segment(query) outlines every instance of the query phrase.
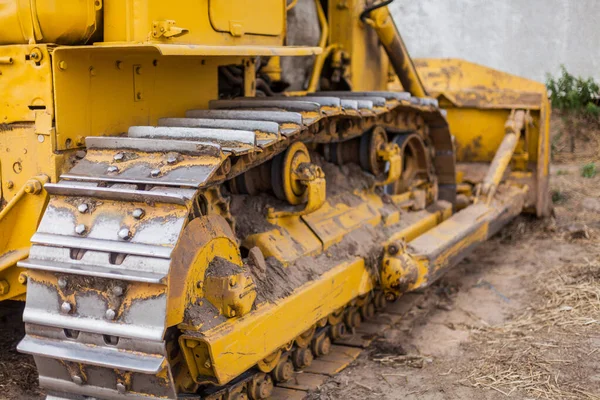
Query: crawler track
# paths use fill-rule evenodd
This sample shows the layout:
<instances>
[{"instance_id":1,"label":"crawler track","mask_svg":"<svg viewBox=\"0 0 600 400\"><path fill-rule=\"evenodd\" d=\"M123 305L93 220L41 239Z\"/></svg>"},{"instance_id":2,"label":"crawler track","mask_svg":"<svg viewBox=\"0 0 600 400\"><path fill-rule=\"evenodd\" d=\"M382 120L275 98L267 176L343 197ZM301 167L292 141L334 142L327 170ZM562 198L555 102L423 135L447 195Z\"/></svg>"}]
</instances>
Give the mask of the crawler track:
<instances>
[{"instance_id":1,"label":"crawler track","mask_svg":"<svg viewBox=\"0 0 600 400\"><path fill-rule=\"evenodd\" d=\"M205 362L207 380L195 383L180 345L186 337L202 339L205 331L235 321L238 316L208 309L208 302L189 303L189 277L183 270L185 255L180 244L197 229L209 229L225 238L236 222L219 186L272 159L299 140L310 146L346 142L382 126L389 134L417 133L430 151L432 170L441 171L432 182L441 200L453 200L455 193L454 163L451 139L445 119L434 100L413 98L403 93L374 92L313 94L307 97L221 100L211 102L209 110L189 110L184 118L162 118L157 127L131 127L125 137L87 137L87 153L61 181L45 187L52 197L34 238L29 258L18 265L29 269L27 303L24 315L27 334L18 349L34 355L40 376L40 386L50 393L67 398L93 397L134 399L191 397L219 399L269 398L274 380L283 382L290 371L279 371L287 361L297 368L306 368L314 355L328 357L312 364L307 371L335 373L333 358L345 365L359 353L348 347L330 346L332 340L343 343L343 327L356 327L385 306L385 299L376 290L347 302L329 315L301 329L306 332L285 346L273 348L274 359L266 359L234 379L210 374L217 367ZM189 315L191 307L213 317L193 327ZM280 383L273 395L293 394L302 395L291 383ZM227 226L212 222L209 228L197 221L206 216L218 216ZM238 252L228 243L227 251Z\"/></svg>"}]
</instances>

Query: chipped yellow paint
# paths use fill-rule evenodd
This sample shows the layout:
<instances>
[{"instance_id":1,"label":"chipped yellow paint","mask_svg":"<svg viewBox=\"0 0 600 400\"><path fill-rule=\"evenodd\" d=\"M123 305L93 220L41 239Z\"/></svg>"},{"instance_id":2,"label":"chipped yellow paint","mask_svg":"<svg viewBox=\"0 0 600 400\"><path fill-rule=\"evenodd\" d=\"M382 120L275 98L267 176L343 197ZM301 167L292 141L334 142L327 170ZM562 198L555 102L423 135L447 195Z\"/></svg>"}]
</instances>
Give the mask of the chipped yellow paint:
<instances>
[{"instance_id":1,"label":"chipped yellow paint","mask_svg":"<svg viewBox=\"0 0 600 400\"><path fill-rule=\"evenodd\" d=\"M273 350L281 347L303 333L307 326L311 326L337 309L345 305L358 296L366 294L374 288L374 281L364 263L363 259L354 259L336 266L316 280L308 283L295 290L293 294L276 303L263 304L250 314L241 318L232 319L196 337L181 336L180 343L188 362L201 363L195 371L202 371L207 358L195 358L187 342L199 342L207 347L210 356L209 363L218 383L225 384L271 354ZM202 376L196 374L193 378L199 383L203 383Z\"/></svg>"},{"instance_id":2,"label":"chipped yellow paint","mask_svg":"<svg viewBox=\"0 0 600 400\"><path fill-rule=\"evenodd\" d=\"M38 176L28 180L5 207L0 212L0 281L5 282L4 289L0 294L0 300L21 299L26 290L26 282L23 278L19 279L24 270L16 266L17 262L27 257L29 252L30 238L36 230L48 200L48 195L42 185L48 181L48 176Z\"/></svg>"}]
</instances>

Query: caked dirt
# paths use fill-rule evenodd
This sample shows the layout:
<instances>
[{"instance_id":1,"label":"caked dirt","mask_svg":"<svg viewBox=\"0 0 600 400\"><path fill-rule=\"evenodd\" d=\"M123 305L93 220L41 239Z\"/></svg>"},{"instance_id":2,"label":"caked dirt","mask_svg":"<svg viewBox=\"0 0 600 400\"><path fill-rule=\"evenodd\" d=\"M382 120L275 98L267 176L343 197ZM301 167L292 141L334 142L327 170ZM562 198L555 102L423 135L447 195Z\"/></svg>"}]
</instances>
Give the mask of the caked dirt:
<instances>
[{"instance_id":1,"label":"caked dirt","mask_svg":"<svg viewBox=\"0 0 600 400\"><path fill-rule=\"evenodd\" d=\"M406 318L387 331L347 369L327 382L309 397L316 399L436 399L600 399L600 174L591 178L581 177L581 167L591 161L587 154L583 159L575 156L558 156L560 163L553 165L551 183L555 205L555 217L541 221L527 216L519 217L490 241L484 244L435 285L419 295L422 299ZM16 352L15 346L25 333L20 318L22 307L19 303L1 303L0 308L0 399L42 399L32 358Z\"/></svg>"},{"instance_id":2,"label":"caked dirt","mask_svg":"<svg viewBox=\"0 0 600 400\"><path fill-rule=\"evenodd\" d=\"M348 368L328 381L311 395L311 399L425 399L600 399L600 174L589 179L582 176L582 166L594 161L587 150L584 154L557 154L561 164L552 165L551 186L555 209L553 217L543 220L520 216L491 240L480 247L439 282L422 293L420 304L402 321L386 332Z\"/></svg>"}]
</instances>

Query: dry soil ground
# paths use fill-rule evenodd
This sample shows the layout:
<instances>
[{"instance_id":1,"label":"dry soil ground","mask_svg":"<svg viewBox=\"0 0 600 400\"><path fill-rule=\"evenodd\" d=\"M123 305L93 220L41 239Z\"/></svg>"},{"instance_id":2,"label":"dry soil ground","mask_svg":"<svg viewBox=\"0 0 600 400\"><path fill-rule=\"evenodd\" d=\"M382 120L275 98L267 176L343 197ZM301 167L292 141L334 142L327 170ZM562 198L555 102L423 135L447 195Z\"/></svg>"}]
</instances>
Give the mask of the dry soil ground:
<instances>
[{"instance_id":1,"label":"dry soil ground","mask_svg":"<svg viewBox=\"0 0 600 400\"><path fill-rule=\"evenodd\" d=\"M420 294L422 301L407 318L388 331L343 372L330 380L310 396L315 399L495 399L513 398L600 399L600 197L600 175L590 178L581 177L581 167L600 153L597 146L590 153L590 142L577 147L585 150L584 156L560 155L552 169L552 185L556 217L542 221L522 216L477 250L435 286ZM42 396L36 386L36 373L30 357L18 354L14 348L23 334L20 304L1 304L0 309L0 398L17 399L37 399Z\"/></svg>"}]
</instances>

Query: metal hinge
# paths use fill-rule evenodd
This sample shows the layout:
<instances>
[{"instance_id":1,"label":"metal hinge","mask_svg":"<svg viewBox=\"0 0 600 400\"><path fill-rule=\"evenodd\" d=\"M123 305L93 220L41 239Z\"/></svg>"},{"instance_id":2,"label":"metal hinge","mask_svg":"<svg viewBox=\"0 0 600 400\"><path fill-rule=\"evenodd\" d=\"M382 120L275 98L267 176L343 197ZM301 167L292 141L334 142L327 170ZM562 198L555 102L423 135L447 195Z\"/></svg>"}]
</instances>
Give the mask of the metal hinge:
<instances>
[{"instance_id":1,"label":"metal hinge","mask_svg":"<svg viewBox=\"0 0 600 400\"><path fill-rule=\"evenodd\" d=\"M165 37L166 38L178 37L183 35L189 33L188 29L177 27L174 20L163 20L161 21L153 21L153 26L152 37L155 38Z\"/></svg>"}]
</instances>

